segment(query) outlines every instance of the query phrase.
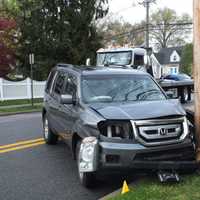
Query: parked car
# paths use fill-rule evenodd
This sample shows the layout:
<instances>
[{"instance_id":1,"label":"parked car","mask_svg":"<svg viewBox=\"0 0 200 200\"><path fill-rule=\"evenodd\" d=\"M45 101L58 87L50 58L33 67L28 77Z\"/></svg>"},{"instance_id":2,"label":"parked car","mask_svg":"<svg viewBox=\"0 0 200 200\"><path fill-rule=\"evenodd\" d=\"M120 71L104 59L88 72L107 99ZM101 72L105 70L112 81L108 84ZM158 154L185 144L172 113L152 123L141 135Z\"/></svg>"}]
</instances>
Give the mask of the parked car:
<instances>
[{"instance_id":1,"label":"parked car","mask_svg":"<svg viewBox=\"0 0 200 200\"><path fill-rule=\"evenodd\" d=\"M186 74L182 73L179 74L173 74L167 75L162 78L162 83L161 85L167 84L167 85L171 84L175 85L177 84L176 88L172 87L171 87L173 91L174 95L175 96L180 97L182 103L186 103L187 101L191 101L191 97L193 90L194 82L192 78Z\"/></svg>"},{"instance_id":2,"label":"parked car","mask_svg":"<svg viewBox=\"0 0 200 200\"><path fill-rule=\"evenodd\" d=\"M62 138L70 147L74 158L77 161L79 177L82 184L87 187L93 185L98 171L99 172L118 170L137 169L169 170L190 169L194 169L196 165L193 136L188 124L185 111L177 100L169 99L166 94L153 78L148 74L143 72L130 69L121 68L91 67L78 67L65 64L58 64L51 72L47 81L46 86L44 100L44 107L42 112L44 132L44 138L47 144L56 144L58 137Z\"/></svg>"},{"instance_id":3,"label":"parked car","mask_svg":"<svg viewBox=\"0 0 200 200\"><path fill-rule=\"evenodd\" d=\"M166 75L164 78L164 79L178 81L185 81L190 80L188 81L192 80L191 77L186 74L182 73L178 74L174 74Z\"/></svg>"}]
</instances>

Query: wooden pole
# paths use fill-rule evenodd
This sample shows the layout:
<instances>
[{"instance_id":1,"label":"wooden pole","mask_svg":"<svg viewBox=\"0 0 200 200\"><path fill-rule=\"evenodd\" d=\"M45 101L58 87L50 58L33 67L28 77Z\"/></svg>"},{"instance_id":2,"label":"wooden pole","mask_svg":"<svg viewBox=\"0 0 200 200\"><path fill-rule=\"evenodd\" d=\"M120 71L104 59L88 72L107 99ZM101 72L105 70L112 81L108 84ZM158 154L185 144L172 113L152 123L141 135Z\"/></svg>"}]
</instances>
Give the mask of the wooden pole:
<instances>
[{"instance_id":1,"label":"wooden pole","mask_svg":"<svg viewBox=\"0 0 200 200\"><path fill-rule=\"evenodd\" d=\"M200 161L200 1L198 0L194 0L194 9L193 13L194 25L194 51L193 49L194 55L194 74L195 92L195 124L197 144L197 154L196 158L199 163Z\"/></svg>"}]
</instances>

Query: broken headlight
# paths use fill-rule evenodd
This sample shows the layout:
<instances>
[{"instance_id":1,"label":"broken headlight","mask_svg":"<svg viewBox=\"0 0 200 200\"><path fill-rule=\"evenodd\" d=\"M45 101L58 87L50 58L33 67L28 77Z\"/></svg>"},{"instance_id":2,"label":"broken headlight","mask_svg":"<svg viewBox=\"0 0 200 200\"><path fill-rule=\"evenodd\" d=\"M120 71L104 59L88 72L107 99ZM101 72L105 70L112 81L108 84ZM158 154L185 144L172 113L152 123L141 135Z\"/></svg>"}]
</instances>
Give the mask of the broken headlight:
<instances>
[{"instance_id":1,"label":"broken headlight","mask_svg":"<svg viewBox=\"0 0 200 200\"><path fill-rule=\"evenodd\" d=\"M103 121L98 124L98 127L102 135L103 135L109 138L129 139L132 139L133 137L133 132L131 124L129 121Z\"/></svg>"},{"instance_id":2,"label":"broken headlight","mask_svg":"<svg viewBox=\"0 0 200 200\"><path fill-rule=\"evenodd\" d=\"M96 170L96 163L98 147L98 142L96 138L97 137L87 137L85 138L84 138L81 144L79 158L79 168L80 172L91 172Z\"/></svg>"}]
</instances>

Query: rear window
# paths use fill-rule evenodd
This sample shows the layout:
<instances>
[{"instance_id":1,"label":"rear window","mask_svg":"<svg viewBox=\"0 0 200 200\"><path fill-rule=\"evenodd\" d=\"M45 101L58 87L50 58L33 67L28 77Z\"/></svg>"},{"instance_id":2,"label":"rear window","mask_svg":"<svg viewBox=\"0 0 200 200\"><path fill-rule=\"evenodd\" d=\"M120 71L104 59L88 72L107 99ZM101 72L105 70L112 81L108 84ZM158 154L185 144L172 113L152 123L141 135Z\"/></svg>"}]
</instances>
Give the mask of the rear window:
<instances>
[{"instance_id":1,"label":"rear window","mask_svg":"<svg viewBox=\"0 0 200 200\"><path fill-rule=\"evenodd\" d=\"M48 92L49 92L52 85L53 79L55 75L55 73L57 72L53 71L49 74L49 76L47 80L45 91Z\"/></svg>"}]
</instances>

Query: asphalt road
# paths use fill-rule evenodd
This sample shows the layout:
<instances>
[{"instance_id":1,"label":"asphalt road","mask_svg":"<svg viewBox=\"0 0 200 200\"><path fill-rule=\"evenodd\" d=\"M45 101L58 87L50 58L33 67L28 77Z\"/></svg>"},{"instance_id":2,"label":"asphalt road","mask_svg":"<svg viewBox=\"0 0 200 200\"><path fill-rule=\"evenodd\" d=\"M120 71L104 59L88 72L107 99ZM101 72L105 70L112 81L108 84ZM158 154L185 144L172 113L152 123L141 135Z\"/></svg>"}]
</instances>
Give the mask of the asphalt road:
<instances>
[{"instance_id":1,"label":"asphalt road","mask_svg":"<svg viewBox=\"0 0 200 200\"><path fill-rule=\"evenodd\" d=\"M100 177L97 185L93 189L89 190L81 186L78 179L76 163L72 158L71 154L67 146L63 143L59 141L58 145L52 146L41 144L20 149L12 149L12 145L7 147L12 150L4 153L0 150L0 153L0 199L5 200L70 200L93 200L98 199L118 188L122 185L123 176L112 176ZM41 138L42 134L41 113L36 113L34 114L27 114L12 116L0 117L0 149L2 148L2 145L12 144L18 142Z\"/></svg>"}]
</instances>

